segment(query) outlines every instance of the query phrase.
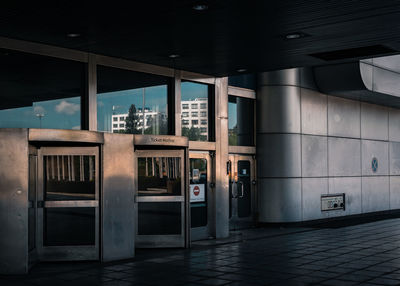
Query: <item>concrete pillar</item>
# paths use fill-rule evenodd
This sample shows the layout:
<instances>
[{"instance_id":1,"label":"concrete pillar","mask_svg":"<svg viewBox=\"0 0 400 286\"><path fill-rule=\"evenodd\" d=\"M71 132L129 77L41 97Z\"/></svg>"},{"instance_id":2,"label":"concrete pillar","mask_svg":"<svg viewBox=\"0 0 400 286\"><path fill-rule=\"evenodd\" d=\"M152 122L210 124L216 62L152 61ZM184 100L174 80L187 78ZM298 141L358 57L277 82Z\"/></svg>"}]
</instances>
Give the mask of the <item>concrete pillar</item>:
<instances>
[{"instance_id":1,"label":"concrete pillar","mask_svg":"<svg viewBox=\"0 0 400 286\"><path fill-rule=\"evenodd\" d=\"M302 220L301 197L301 141L300 76L300 69L289 69L280 71L261 73L258 77L257 110L257 166L259 206L259 222L279 222L298 221Z\"/></svg>"},{"instance_id":2,"label":"concrete pillar","mask_svg":"<svg viewBox=\"0 0 400 286\"><path fill-rule=\"evenodd\" d=\"M226 164L228 160L228 82L227 78L217 78L215 86L215 112L216 128L215 132L216 136L216 154L215 163L216 177L215 200L215 234L216 238L229 237L229 178L226 171Z\"/></svg>"}]
</instances>

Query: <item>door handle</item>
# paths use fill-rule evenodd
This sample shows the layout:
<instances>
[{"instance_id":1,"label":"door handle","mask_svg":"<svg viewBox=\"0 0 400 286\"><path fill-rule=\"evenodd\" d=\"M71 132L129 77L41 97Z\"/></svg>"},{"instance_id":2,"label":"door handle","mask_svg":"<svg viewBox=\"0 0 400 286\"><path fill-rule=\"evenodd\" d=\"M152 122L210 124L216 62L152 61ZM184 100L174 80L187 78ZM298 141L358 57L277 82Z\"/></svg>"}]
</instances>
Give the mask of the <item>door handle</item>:
<instances>
[{"instance_id":1,"label":"door handle","mask_svg":"<svg viewBox=\"0 0 400 286\"><path fill-rule=\"evenodd\" d=\"M239 183L241 184L241 196L238 198L243 198L244 196L244 184L241 180Z\"/></svg>"},{"instance_id":2,"label":"door handle","mask_svg":"<svg viewBox=\"0 0 400 286\"><path fill-rule=\"evenodd\" d=\"M237 185L236 186L235 189L233 185L232 186L232 198L236 198L240 197L238 195L238 186L237 186L239 182L237 181L232 181L232 185L233 183Z\"/></svg>"}]
</instances>

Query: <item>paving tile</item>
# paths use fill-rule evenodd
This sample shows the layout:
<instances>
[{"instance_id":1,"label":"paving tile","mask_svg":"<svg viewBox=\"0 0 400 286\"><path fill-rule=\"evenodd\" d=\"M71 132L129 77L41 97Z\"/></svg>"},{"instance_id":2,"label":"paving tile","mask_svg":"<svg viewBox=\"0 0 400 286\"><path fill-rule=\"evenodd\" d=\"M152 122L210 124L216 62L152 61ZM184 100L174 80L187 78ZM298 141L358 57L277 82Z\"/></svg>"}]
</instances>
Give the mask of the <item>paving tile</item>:
<instances>
[{"instance_id":1,"label":"paving tile","mask_svg":"<svg viewBox=\"0 0 400 286\"><path fill-rule=\"evenodd\" d=\"M376 279L369 280L368 283L382 285L399 285L400 283L400 281L398 280L391 279L385 278L374 278Z\"/></svg>"},{"instance_id":2,"label":"paving tile","mask_svg":"<svg viewBox=\"0 0 400 286\"><path fill-rule=\"evenodd\" d=\"M208 279L200 281L199 282L200 284L209 285L225 285L231 283L231 281L227 280L212 278L213 279Z\"/></svg>"},{"instance_id":3,"label":"paving tile","mask_svg":"<svg viewBox=\"0 0 400 286\"><path fill-rule=\"evenodd\" d=\"M331 279L333 280L328 280L321 282L321 285L338 286L349 286L356 285L359 283L357 282L349 281L339 280Z\"/></svg>"},{"instance_id":4,"label":"paving tile","mask_svg":"<svg viewBox=\"0 0 400 286\"><path fill-rule=\"evenodd\" d=\"M128 262L107 264L93 263L58 264L46 263L40 264L32 269L31 273L25 276L7 277L0 276L0 286L23 286L61 286L128 285L250 285L396 285L400 285L400 218L359 225L343 227L339 233L334 229L316 229L301 233L292 233L279 237L259 238L243 242L220 245L214 244L195 249L183 249L152 251L139 250L135 259Z\"/></svg>"}]
</instances>

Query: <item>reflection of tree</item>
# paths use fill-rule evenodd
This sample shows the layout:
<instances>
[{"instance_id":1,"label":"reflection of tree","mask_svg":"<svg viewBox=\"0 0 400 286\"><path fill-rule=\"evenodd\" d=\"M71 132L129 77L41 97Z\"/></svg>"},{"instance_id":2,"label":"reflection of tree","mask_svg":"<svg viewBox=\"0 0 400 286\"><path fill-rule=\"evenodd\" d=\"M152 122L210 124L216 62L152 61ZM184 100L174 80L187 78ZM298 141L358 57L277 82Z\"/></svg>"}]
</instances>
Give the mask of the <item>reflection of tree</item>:
<instances>
[{"instance_id":1,"label":"reflection of tree","mask_svg":"<svg viewBox=\"0 0 400 286\"><path fill-rule=\"evenodd\" d=\"M144 129L144 134L168 134L168 124L166 120L163 120L161 114L157 115L159 116L160 120L154 120L154 116L153 118L152 116L147 119L147 125L148 127ZM156 124L159 123L159 125Z\"/></svg>"},{"instance_id":2,"label":"reflection of tree","mask_svg":"<svg viewBox=\"0 0 400 286\"><path fill-rule=\"evenodd\" d=\"M129 109L128 115L125 120L125 133L132 134L138 134L140 133L137 127L138 127L139 119L138 115L136 113L136 108L134 104L132 104Z\"/></svg>"},{"instance_id":3,"label":"reflection of tree","mask_svg":"<svg viewBox=\"0 0 400 286\"><path fill-rule=\"evenodd\" d=\"M228 130L229 141L229 145L233 146L237 146L237 126L236 124L233 128Z\"/></svg>"},{"instance_id":4,"label":"reflection of tree","mask_svg":"<svg viewBox=\"0 0 400 286\"><path fill-rule=\"evenodd\" d=\"M182 136L188 137L190 141L205 141L207 140L207 136L205 135L201 135L200 130L200 128L197 128L192 126L190 129L186 127L183 127L182 130Z\"/></svg>"}]
</instances>

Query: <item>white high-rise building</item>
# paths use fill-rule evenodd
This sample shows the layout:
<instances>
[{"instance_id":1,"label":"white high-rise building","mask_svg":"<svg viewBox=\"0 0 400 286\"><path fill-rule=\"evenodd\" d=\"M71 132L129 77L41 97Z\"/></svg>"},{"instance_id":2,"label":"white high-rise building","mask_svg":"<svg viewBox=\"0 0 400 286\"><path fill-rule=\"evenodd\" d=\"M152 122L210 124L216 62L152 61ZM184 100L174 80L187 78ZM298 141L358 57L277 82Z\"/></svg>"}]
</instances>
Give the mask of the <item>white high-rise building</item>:
<instances>
[{"instance_id":1,"label":"white high-rise building","mask_svg":"<svg viewBox=\"0 0 400 286\"><path fill-rule=\"evenodd\" d=\"M208 98L195 98L197 99L186 101L181 101L181 110L182 126L189 129L193 127L200 129L200 135L208 136ZM153 120L165 120L167 116L163 113L153 111L145 107L144 117L141 108L139 108L136 113L138 117L137 129L140 130L149 128L152 124ZM122 131L126 129L126 124L125 120L129 113L125 113L123 114L116 114L112 115L112 123L111 129L113 133Z\"/></svg>"},{"instance_id":2,"label":"white high-rise building","mask_svg":"<svg viewBox=\"0 0 400 286\"><path fill-rule=\"evenodd\" d=\"M166 116L164 113L153 111L147 108L145 108L144 113L144 115L141 108L138 108L136 112L137 118L138 118L137 129L139 130L143 130L143 126L145 130L151 127L154 121L158 122L162 120L166 120ZM125 130L126 128L126 123L125 121L128 115L128 113L123 113L125 114L116 114L112 115L112 123L111 129L113 133L119 132Z\"/></svg>"},{"instance_id":3,"label":"white high-rise building","mask_svg":"<svg viewBox=\"0 0 400 286\"><path fill-rule=\"evenodd\" d=\"M200 135L208 136L208 98L198 98L188 101L181 101L181 109L182 127L190 128L193 127L200 129Z\"/></svg>"}]
</instances>

